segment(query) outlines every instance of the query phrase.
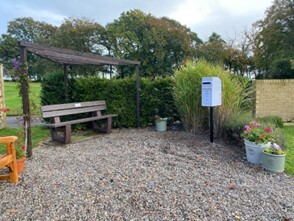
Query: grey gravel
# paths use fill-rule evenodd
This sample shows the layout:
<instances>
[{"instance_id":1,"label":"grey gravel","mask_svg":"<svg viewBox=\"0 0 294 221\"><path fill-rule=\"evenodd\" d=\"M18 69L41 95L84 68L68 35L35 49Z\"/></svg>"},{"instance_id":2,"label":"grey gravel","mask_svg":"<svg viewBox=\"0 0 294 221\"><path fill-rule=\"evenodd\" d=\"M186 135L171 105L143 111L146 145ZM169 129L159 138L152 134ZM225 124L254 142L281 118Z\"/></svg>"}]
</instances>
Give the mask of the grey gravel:
<instances>
[{"instance_id":1,"label":"grey gravel","mask_svg":"<svg viewBox=\"0 0 294 221\"><path fill-rule=\"evenodd\" d=\"M21 175L19 184L15 185L5 181L0 183L0 220L129 220L294 220L294 177L284 174L272 174L265 171L259 166L250 164L243 159L245 152L240 148L224 144L217 140L213 145L209 143L209 136L194 135L183 131L156 132L152 129L115 129L109 134L102 134L95 138L78 143L61 146L45 144L34 150L34 157L26 163L25 172Z\"/></svg>"}]
</instances>

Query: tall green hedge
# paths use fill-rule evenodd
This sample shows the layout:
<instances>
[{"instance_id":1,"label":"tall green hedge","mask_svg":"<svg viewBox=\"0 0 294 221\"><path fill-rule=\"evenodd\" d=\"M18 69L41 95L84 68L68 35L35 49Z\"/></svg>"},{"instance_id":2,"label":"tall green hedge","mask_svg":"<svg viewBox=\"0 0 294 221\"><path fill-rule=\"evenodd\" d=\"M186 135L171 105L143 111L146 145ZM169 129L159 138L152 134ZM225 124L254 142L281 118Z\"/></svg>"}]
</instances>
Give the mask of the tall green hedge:
<instances>
[{"instance_id":1,"label":"tall green hedge","mask_svg":"<svg viewBox=\"0 0 294 221\"><path fill-rule=\"evenodd\" d=\"M80 78L70 79L70 85L67 90L69 95L68 102L78 102L100 100L105 100L107 105L107 113L119 114L118 115L114 122L114 126L121 127L132 127L136 126L136 82L135 78L114 79L103 79L96 77L84 77ZM154 122L154 115L159 115L163 117L171 117L175 120L179 119L178 114L175 108L174 101L172 94L173 80L170 78L161 78L159 79L141 79L140 94L141 104L141 125L144 126ZM42 104L51 104L66 103L64 94L66 89L64 84L62 83L63 79L61 73L55 73L44 79L42 86Z\"/></svg>"}]
</instances>

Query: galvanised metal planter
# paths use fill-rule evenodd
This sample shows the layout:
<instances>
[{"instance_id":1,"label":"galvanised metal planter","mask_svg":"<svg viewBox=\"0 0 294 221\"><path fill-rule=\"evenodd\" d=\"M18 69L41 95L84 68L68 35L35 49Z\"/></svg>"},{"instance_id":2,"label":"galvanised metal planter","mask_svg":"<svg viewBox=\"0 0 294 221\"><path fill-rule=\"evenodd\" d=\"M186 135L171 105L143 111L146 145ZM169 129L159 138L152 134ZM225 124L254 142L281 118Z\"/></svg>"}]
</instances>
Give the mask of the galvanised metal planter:
<instances>
[{"instance_id":1,"label":"galvanised metal planter","mask_svg":"<svg viewBox=\"0 0 294 221\"><path fill-rule=\"evenodd\" d=\"M156 131L162 132L166 131L167 126L165 125L167 125L167 121L165 120L160 120L156 121Z\"/></svg>"},{"instance_id":2,"label":"galvanised metal planter","mask_svg":"<svg viewBox=\"0 0 294 221\"><path fill-rule=\"evenodd\" d=\"M284 172L285 162L285 158L286 154L282 155L278 155L269 153L262 152L261 161L262 167L267 170L271 172L277 173L281 173Z\"/></svg>"},{"instance_id":3,"label":"galvanised metal planter","mask_svg":"<svg viewBox=\"0 0 294 221\"><path fill-rule=\"evenodd\" d=\"M247 161L254 164L260 164L261 162L261 154L263 150L263 149L270 146L270 142L265 144L257 144L253 142L249 141L245 139L244 139L246 154Z\"/></svg>"}]
</instances>

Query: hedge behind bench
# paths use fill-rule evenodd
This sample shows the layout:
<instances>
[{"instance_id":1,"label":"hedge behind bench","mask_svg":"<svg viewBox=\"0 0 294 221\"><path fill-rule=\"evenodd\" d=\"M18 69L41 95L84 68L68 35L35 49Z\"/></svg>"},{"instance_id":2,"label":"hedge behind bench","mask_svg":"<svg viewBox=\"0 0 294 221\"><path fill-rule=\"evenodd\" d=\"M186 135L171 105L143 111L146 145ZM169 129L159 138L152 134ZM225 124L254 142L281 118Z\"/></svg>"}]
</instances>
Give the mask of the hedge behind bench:
<instances>
[{"instance_id":1,"label":"hedge behind bench","mask_svg":"<svg viewBox=\"0 0 294 221\"><path fill-rule=\"evenodd\" d=\"M107 105L107 112L113 114L118 114L118 116L114 122L114 126L121 127L134 127L136 124L136 82L134 78L114 79L101 79L97 77L86 77L70 79L68 91L66 89L63 80L63 74L54 73L49 75L43 80L42 85L41 99L42 105L76 102L99 100L105 100ZM174 105L174 100L172 95L172 91L173 80L169 78L154 79L141 79L141 125L145 126L149 123L154 123L154 115L158 114L163 117L173 117L176 121L179 117ZM66 90L68 94L66 98Z\"/></svg>"}]
</instances>

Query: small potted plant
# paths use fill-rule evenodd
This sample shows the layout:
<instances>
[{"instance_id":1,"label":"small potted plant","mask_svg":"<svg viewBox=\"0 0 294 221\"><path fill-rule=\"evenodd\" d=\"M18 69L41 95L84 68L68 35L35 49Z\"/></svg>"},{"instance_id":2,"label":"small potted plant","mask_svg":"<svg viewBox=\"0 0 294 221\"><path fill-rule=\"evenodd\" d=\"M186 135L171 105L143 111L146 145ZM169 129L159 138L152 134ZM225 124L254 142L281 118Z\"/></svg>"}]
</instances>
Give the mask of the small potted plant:
<instances>
[{"instance_id":1,"label":"small potted plant","mask_svg":"<svg viewBox=\"0 0 294 221\"><path fill-rule=\"evenodd\" d=\"M17 141L15 145L16 157L17 161L18 173L22 173L23 172L26 159L26 146L24 145L19 141ZM19 139L21 136L21 134L19 134Z\"/></svg>"},{"instance_id":2,"label":"small potted plant","mask_svg":"<svg viewBox=\"0 0 294 221\"><path fill-rule=\"evenodd\" d=\"M263 149L270 146L272 139L272 130L271 128L262 126L260 123L256 122L250 122L250 124L245 126L244 129L243 133L241 135L244 139L245 149L246 153L246 157L249 162L256 164L260 164L260 156Z\"/></svg>"},{"instance_id":3,"label":"small potted plant","mask_svg":"<svg viewBox=\"0 0 294 221\"><path fill-rule=\"evenodd\" d=\"M155 121L156 127L156 131L162 132L168 130L166 129L167 127L167 118L162 118L158 115L155 115Z\"/></svg>"},{"instance_id":4,"label":"small potted plant","mask_svg":"<svg viewBox=\"0 0 294 221\"><path fill-rule=\"evenodd\" d=\"M270 147L265 148L262 153L261 160L262 167L267 170L276 173L280 173L284 172L285 160L286 154L284 150L278 144L274 143L272 143Z\"/></svg>"}]
</instances>

